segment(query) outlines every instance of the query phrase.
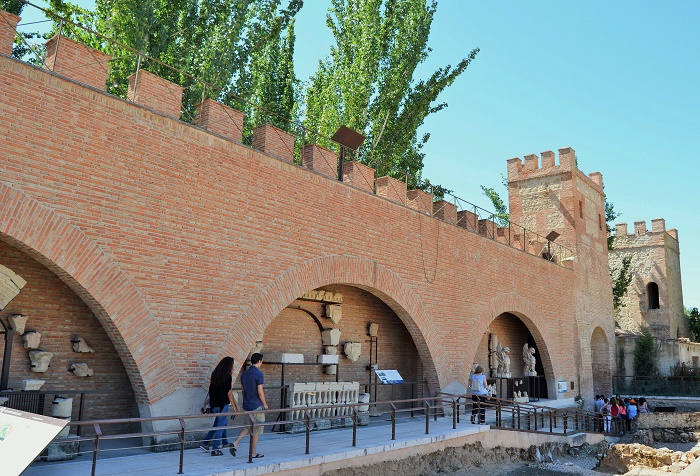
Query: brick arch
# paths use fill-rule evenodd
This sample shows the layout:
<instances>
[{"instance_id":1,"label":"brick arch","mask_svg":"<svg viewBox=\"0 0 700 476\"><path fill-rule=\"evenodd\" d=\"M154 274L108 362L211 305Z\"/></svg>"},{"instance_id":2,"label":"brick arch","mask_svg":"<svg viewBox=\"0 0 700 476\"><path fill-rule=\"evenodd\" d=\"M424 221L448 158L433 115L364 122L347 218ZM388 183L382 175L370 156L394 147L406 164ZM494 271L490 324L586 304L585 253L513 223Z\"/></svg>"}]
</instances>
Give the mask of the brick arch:
<instances>
[{"instance_id":1,"label":"brick arch","mask_svg":"<svg viewBox=\"0 0 700 476\"><path fill-rule=\"evenodd\" d=\"M155 318L143 297L115 261L105 254L101 248L77 227L35 199L5 183L0 182L0 239L26 253L54 273L84 301L102 325L118 353L131 382L137 403L142 404L154 403L179 388L179 383L173 376L178 375L170 357L170 353Z\"/></svg>"},{"instance_id":2,"label":"brick arch","mask_svg":"<svg viewBox=\"0 0 700 476\"><path fill-rule=\"evenodd\" d=\"M435 378L428 378L429 384L436 387L441 378L436 369L445 369L446 356L440 344L440 339L425 308L411 288L389 269L373 260L347 255L329 255L308 260L275 276L271 282L257 294L241 316L233 325L229 333L230 338L225 341L219 357L223 355L231 355L238 361L242 362L259 337L282 310L301 295L311 290L330 284L341 284L354 286L369 292L387 304L399 317L409 332L418 350L426 374Z\"/></svg>"},{"instance_id":3,"label":"brick arch","mask_svg":"<svg viewBox=\"0 0 700 476\"><path fill-rule=\"evenodd\" d=\"M611 340L600 325L593 329L590 338L591 360L592 379L594 395L601 394L608 395L612 393Z\"/></svg>"},{"instance_id":4,"label":"brick arch","mask_svg":"<svg viewBox=\"0 0 700 476\"><path fill-rule=\"evenodd\" d=\"M475 323L474 330L465 350L465 357L460 378L461 382L467 382L470 376L472 364L475 358L478 346L483 335L491 323L499 316L505 313L513 314L523 322L534 338L545 373L546 379L549 387L555 380L554 376L560 374L551 357L552 351L557 349L550 349L546 342L557 344L557 337L547 330L551 327L546 324L547 317L543 315L530 301L514 293L502 293L490 300L481 310L478 314ZM516 359L520 354L520 349L516 349Z\"/></svg>"}]
</instances>

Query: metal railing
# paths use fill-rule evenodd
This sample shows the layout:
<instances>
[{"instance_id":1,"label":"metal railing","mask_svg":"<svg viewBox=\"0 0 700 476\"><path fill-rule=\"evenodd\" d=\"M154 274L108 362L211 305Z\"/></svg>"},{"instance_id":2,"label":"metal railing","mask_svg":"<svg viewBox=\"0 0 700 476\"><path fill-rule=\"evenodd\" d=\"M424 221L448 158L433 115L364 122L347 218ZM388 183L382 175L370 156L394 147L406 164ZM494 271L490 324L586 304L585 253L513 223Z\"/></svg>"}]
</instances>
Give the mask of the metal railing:
<instances>
[{"instance_id":1,"label":"metal railing","mask_svg":"<svg viewBox=\"0 0 700 476\"><path fill-rule=\"evenodd\" d=\"M71 418L79 422L84 419L86 412L86 403L91 399L101 399L107 396L111 402L115 395L124 395L126 392L99 390L40 390L36 391L32 390L25 391L3 390L0 393L0 397L5 397L9 399L4 405L5 407L47 416L52 416L52 403L55 398L60 397L77 397L77 401L74 404ZM81 437L82 426L77 426L77 435Z\"/></svg>"},{"instance_id":2,"label":"metal railing","mask_svg":"<svg viewBox=\"0 0 700 476\"><path fill-rule=\"evenodd\" d=\"M437 422L439 417L450 418L451 428L456 430L462 419L462 415L472 411L471 395L453 395L440 393L431 397L398 400L379 402L367 412L358 412L359 408L368 404L352 404L317 406L295 409L303 411L303 418L257 423L249 416L252 412L229 412L224 415L241 417L245 424L231 424L218 428L227 430L247 428L252 435L257 426L270 427L281 424L303 424L305 433L304 454L311 454L311 433L316 421L328 420L328 417L314 417L325 409L342 407L348 409L348 418L352 418L352 428L348 430L348 444L353 447L357 446L360 419L368 421L369 417L390 416L390 426L387 430L387 440L397 440L397 423L401 418L409 419L420 418L425 422L425 435L430 434L432 422ZM95 476L102 443L109 440L174 437L179 451L178 474L184 474L184 453L188 442L198 444L201 440L187 439L188 435L200 434L212 428L192 427L201 419L211 420L212 415L197 414L176 416L71 422L68 426L76 428L88 426L94 430L94 437L71 437L70 442L90 442L92 446L92 475ZM599 432L603 430L603 421L601 415L579 410L562 410L492 398L482 404L491 428L515 431L522 431L566 435L578 432ZM137 424L144 428L149 428L168 423L174 428L158 431L143 431L136 433L106 435L104 429L112 425ZM248 448L248 462L253 463L253 447ZM275 414L280 410L266 410L258 413ZM53 442L60 443L62 439L58 438ZM380 405L385 410L378 410Z\"/></svg>"},{"instance_id":3,"label":"metal railing","mask_svg":"<svg viewBox=\"0 0 700 476\"><path fill-rule=\"evenodd\" d=\"M685 396L700 395L700 377L694 376L663 376L651 377L629 376L615 376L613 379L613 393L623 395L648 396Z\"/></svg>"}]
</instances>

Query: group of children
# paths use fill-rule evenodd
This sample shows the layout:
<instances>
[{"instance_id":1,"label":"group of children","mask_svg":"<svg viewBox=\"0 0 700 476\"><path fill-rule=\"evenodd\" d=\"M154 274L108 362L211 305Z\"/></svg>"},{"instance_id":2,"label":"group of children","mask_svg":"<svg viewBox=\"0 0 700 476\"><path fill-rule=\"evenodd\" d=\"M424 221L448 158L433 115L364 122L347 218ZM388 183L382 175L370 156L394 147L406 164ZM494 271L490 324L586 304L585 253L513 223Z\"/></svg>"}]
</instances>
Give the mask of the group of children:
<instances>
[{"instance_id":1,"label":"group of children","mask_svg":"<svg viewBox=\"0 0 700 476\"><path fill-rule=\"evenodd\" d=\"M618 394L616 397L607 398L602 395L596 395L594 405L596 413L601 414L602 425L601 430L607 433L616 432L622 435L626 431L632 431L634 423L639 413L645 413L649 412L648 404L645 398L626 398L622 399Z\"/></svg>"}]
</instances>

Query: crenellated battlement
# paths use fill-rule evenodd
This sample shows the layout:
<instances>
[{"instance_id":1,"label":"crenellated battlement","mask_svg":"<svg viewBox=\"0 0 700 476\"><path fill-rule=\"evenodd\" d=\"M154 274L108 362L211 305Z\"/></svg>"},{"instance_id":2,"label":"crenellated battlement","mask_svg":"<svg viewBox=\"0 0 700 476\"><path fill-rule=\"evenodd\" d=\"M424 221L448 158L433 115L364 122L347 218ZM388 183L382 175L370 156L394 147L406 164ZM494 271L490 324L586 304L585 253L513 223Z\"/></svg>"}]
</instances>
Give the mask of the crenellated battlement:
<instances>
[{"instance_id":1,"label":"crenellated battlement","mask_svg":"<svg viewBox=\"0 0 700 476\"><path fill-rule=\"evenodd\" d=\"M518 180L521 176L528 175L541 171L545 171L549 172L551 168L560 168L561 171L574 170L576 161L575 152L571 147L559 149L559 164L556 164L556 157L553 151L545 151L541 153L541 158L535 154L532 154L524 156L524 161L517 157L509 159L507 163L508 181Z\"/></svg>"},{"instance_id":2,"label":"crenellated battlement","mask_svg":"<svg viewBox=\"0 0 700 476\"><path fill-rule=\"evenodd\" d=\"M648 230L646 221L634 221L633 232L629 232L628 224L623 222L615 224L615 236L620 237L632 237L646 235L656 234L664 232L678 241L678 234L676 229L666 230L665 223L665 219L661 218L651 219L651 230Z\"/></svg>"},{"instance_id":3,"label":"crenellated battlement","mask_svg":"<svg viewBox=\"0 0 700 476\"><path fill-rule=\"evenodd\" d=\"M507 165L508 181L513 182L546 175L550 175L555 172L563 173L578 170L576 163L576 155L574 150L570 147L558 149L559 159L559 164L556 163L556 155L551 151L543 151L540 156L533 154L524 156L524 161L516 157L508 160ZM592 172L587 176L591 181L602 189L603 185L602 176L601 172Z\"/></svg>"},{"instance_id":4,"label":"crenellated battlement","mask_svg":"<svg viewBox=\"0 0 700 476\"><path fill-rule=\"evenodd\" d=\"M123 99L132 104L177 121L186 120L194 126L227 140L243 145L244 137L253 138L249 147L284 162L296 165L365 192L373 194L496 241L536 254L538 250L532 251L524 238L528 233L534 236L536 232L521 226L515 226L522 231L512 232L489 219L493 214L455 197L450 201L436 199L430 190L408 189L407 182L389 176L377 177L375 169L357 161L348 161L339 168L339 152L300 140L296 134L267 123L252 125L247 123L245 113L206 97L196 104L194 116L188 119L183 107L183 99L186 88L172 81L163 78L140 66L149 62L144 60L138 62L136 71L128 77L128 88ZM72 39L57 35L47 41L43 68L54 74L96 90L105 91L112 57ZM559 149L559 166L553 151L546 151L541 154L542 166L537 155L526 155L524 165L518 158L508 161L509 178L515 174L529 174L555 168L571 169L575 167L575 154L572 148ZM0 52L11 53L17 24L20 18L0 11L4 24L0 36ZM318 135L301 133L301 138ZM474 212L464 210L460 208L473 208ZM544 236L534 240L540 243ZM208 90L212 85L205 85Z\"/></svg>"}]
</instances>

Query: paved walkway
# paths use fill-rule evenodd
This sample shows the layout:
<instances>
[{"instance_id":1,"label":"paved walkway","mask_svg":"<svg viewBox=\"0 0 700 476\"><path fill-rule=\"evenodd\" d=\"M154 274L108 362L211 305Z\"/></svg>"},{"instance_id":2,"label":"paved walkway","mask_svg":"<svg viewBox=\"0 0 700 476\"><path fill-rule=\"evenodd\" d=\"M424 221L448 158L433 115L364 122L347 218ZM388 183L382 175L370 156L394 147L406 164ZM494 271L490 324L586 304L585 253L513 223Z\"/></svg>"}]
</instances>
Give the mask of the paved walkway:
<instances>
[{"instance_id":1,"label":"paved walkway","mask_svg":"<svg viewBox=\"0 0 700 476\"><path fill-rule=\"evenodd\" d=\"M240 476L262 475L274 472L300 470L306 467L352 459L383 452L420 446L489 431L489 425L471 425L468 416L462 418L456 430L452 429L452 417L438 417L437 421L430 419L430 434L425 435L425 418L421 416L399 420L396 426L396 440L391 441L391 424L385 417L371 418L370 426L358 427L356 448L352 446L352 428L347 428L312 432L310 438L310 455L305 455L306 433L296 434L266 433L261 436L257 451L266 455L248 464L248 437L242 441L237 457L232 457L226 450L224 456L214 457L200 449L185 450L184 459L184 474L195 476L223 475ZM126 475L172 476L178 473L180 451L160 453L132 450L129 456L111 456L108 450L101 450L96 475ZM72 461L47 463L35 462L24 472L22 476L79 476L91 474L92 452L88 451ZM552 401L541 403L551 405Z\"/></svg>"}]
</instances>

